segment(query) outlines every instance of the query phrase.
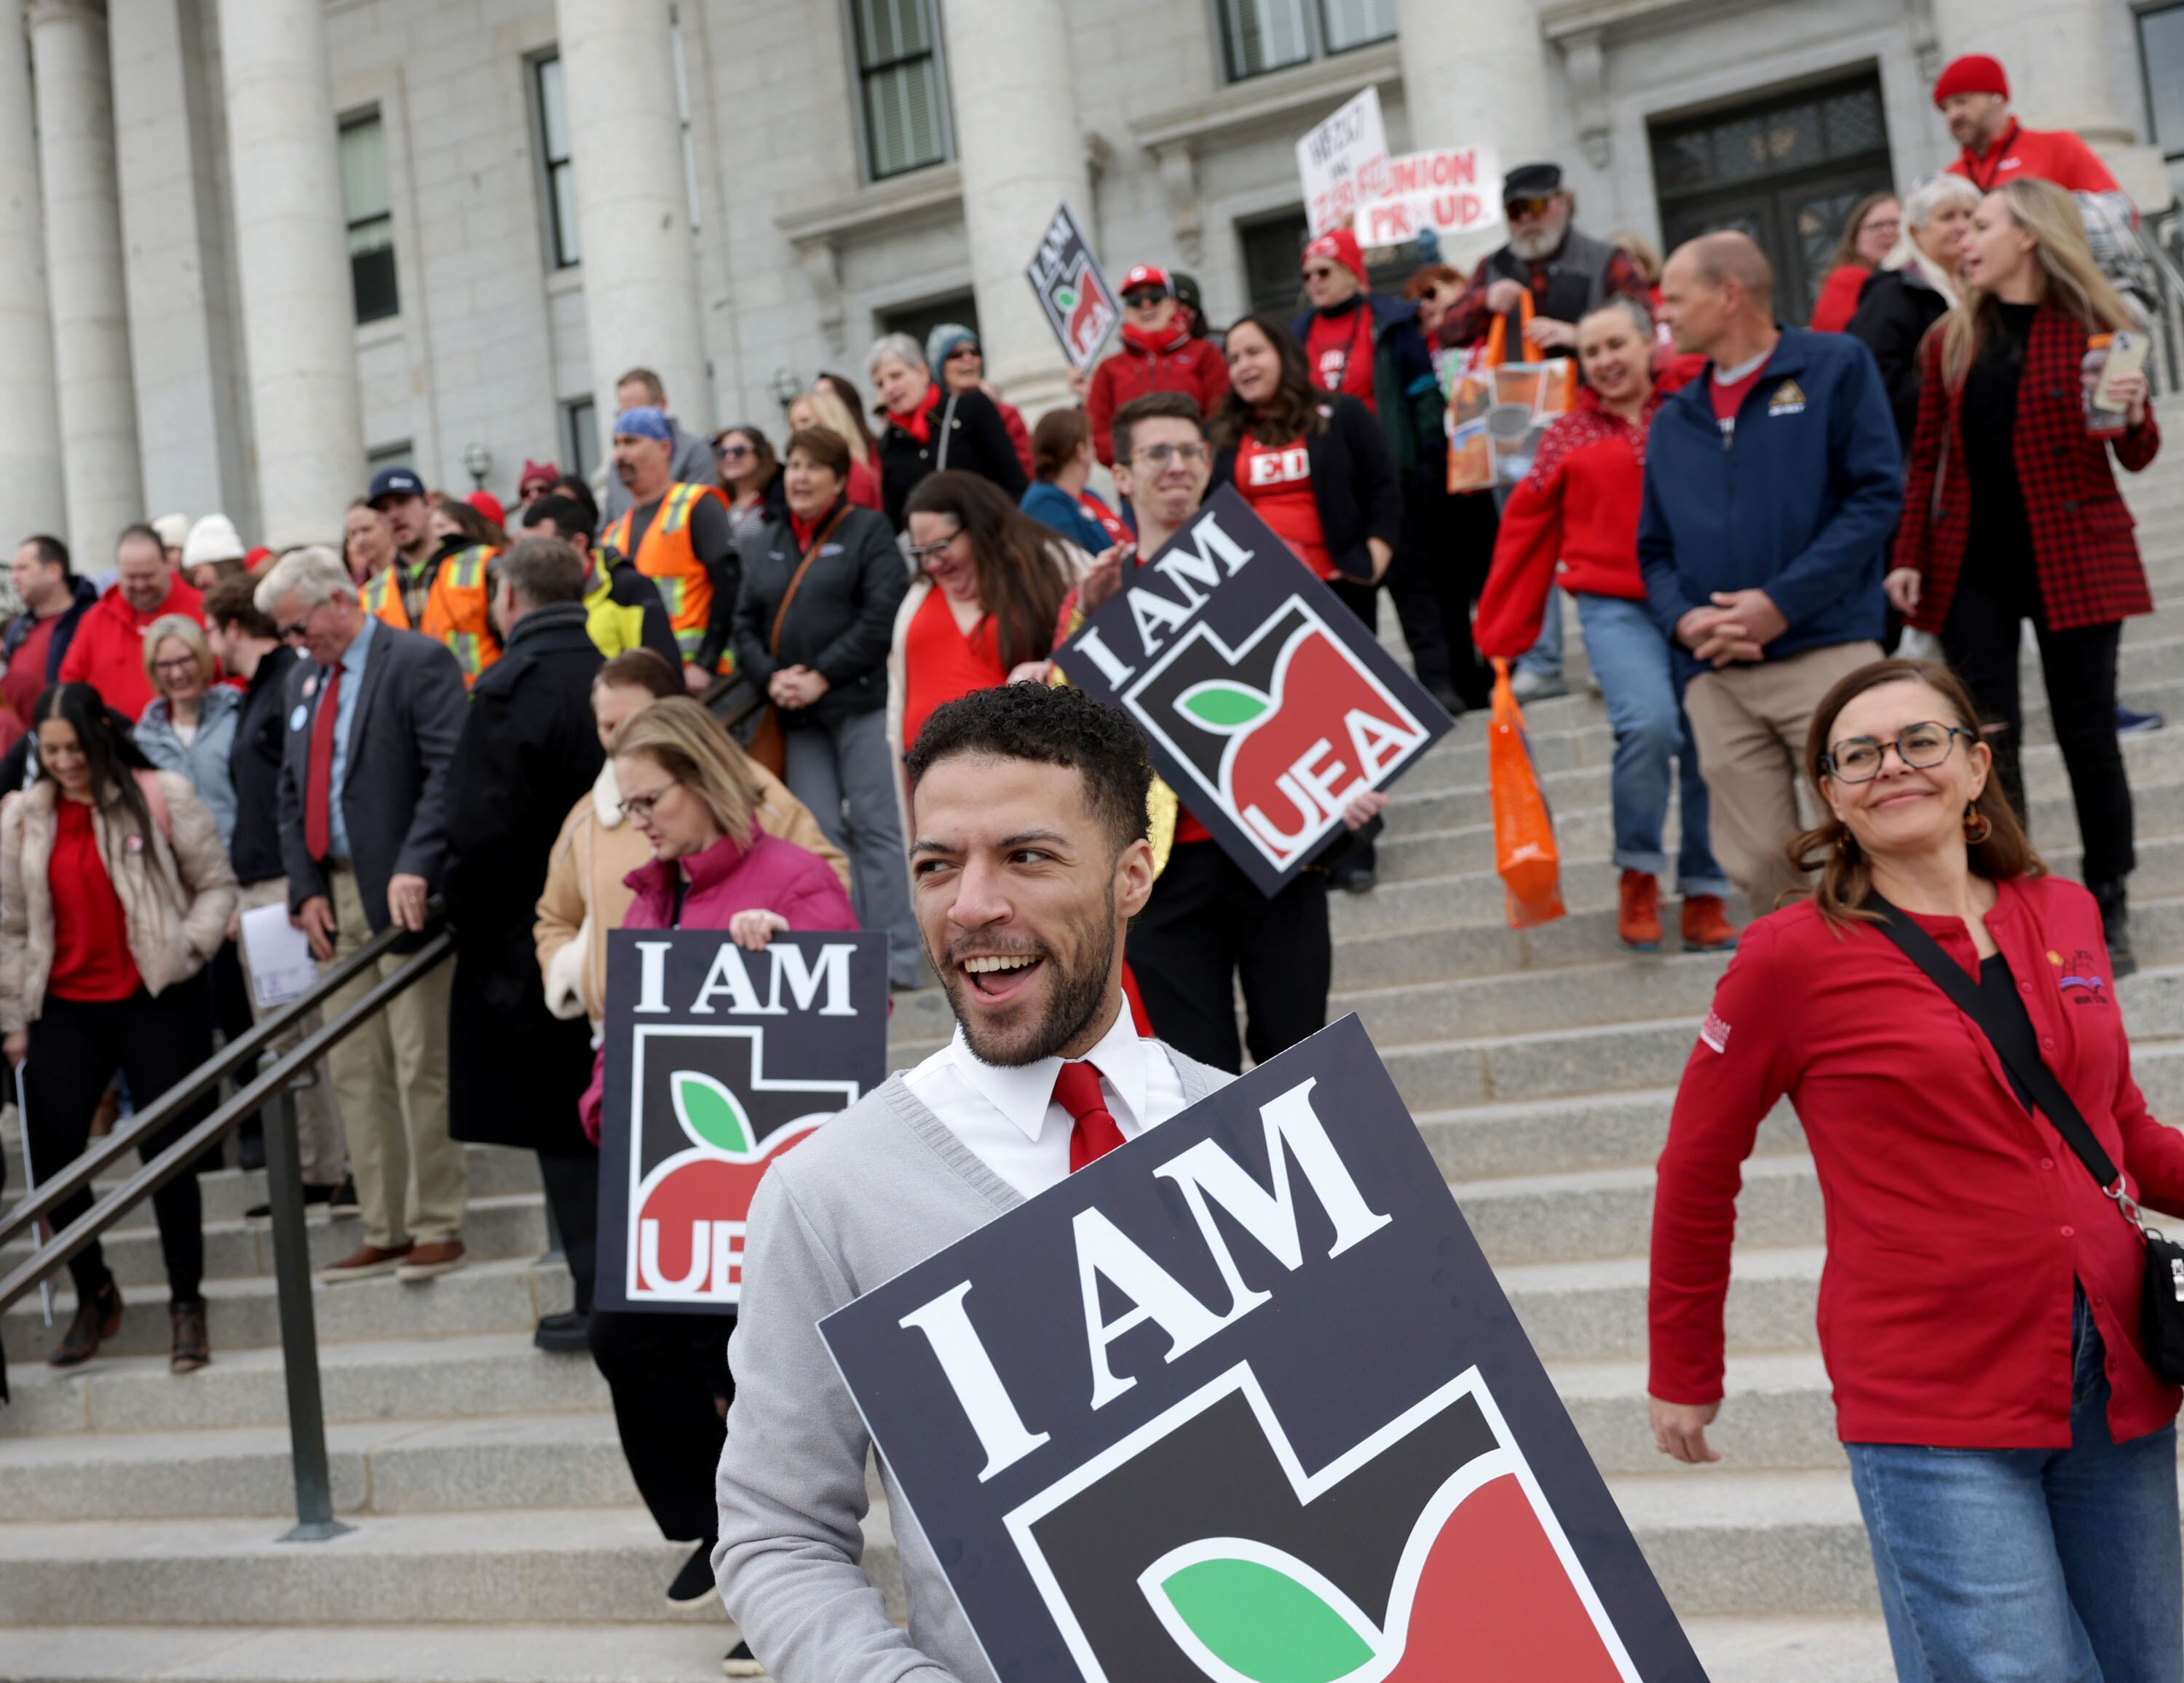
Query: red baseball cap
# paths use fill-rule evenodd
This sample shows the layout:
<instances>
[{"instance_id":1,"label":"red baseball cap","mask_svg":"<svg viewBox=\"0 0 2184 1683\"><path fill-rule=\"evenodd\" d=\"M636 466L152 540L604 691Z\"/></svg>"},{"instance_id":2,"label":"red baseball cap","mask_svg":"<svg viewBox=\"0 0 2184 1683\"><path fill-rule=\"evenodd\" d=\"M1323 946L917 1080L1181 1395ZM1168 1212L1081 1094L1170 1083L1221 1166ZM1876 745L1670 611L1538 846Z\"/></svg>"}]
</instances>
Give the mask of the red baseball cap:
<instances>
[{"instance_id":1,"label":"red baseball cap","mask_svg":"<svg viewBox=\"0 0 2184 1683\"><path fill-rule=\"evenodd\" d=\"M1996 94L2007 100L2010 93L2006 73L1997 59L1986 54L1970 54L1958 57L1943 69L1934 86L1932 98L1937 109L1947 98L1958 94L1983 92Z\"/></svg>"},{"instance_id":2,"label":"red baseball cap","mask_svg":"<svg viewBox=\"0 0 2184 1683\"><path fill-rule=\"evenodd\" d=\"M1154 265L1139 265L1131 269L1122 281L1121 292L1125 296L1132 291L1142 288L1156 288L1164 293L1172 294L1173 290L1168 274L1164 269Z\"/></svg>"},{"instance_id":3,"label":"red baseball cap","mask_svg":"<svg viewBox=\"0 0 2184 1683\"><path fill-rule=\"evenodd\" d=\"M1316 258L1331 259L1353 273L1362 285L1368 280L1366 266L1357 237L1350 227L1340 226L1309 242L1303 249L1301 262L1308 262Z\"/></svg>"}]
</instances>

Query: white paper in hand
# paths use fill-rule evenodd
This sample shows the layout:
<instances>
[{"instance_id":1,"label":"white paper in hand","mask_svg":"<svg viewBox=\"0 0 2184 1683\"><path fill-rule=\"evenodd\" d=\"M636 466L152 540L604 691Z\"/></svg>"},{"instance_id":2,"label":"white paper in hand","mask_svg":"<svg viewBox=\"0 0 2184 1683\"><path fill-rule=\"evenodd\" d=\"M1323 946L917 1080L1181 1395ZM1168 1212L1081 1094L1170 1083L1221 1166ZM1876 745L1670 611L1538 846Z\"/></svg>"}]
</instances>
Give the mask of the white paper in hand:
<instances>
[{"instance_id":1,"label":"white paper in hand","mask_svg":"<svg viewBox=\"0 0 2184 1683\"><path fill-rule=\"evenodd\" d=\"M241 919L241 937L252 979L256 1006L261 1010L270 1010L303 995L316 979L317 969L304 932L291 926L285 906L277 903L245 911Z\"/></svg>"}]
</instances>

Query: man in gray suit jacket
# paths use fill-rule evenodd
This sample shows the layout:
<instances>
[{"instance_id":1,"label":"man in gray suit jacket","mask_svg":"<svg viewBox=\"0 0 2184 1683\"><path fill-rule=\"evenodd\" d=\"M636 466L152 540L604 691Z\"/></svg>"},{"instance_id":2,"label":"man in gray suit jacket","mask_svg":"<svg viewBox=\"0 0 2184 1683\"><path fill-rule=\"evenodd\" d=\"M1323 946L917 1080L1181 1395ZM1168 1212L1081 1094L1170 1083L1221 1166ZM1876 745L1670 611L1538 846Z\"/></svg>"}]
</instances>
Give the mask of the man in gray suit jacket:
<instances>
[{"instance_id":1,"label":"man in gray suit jacket","mask_svg":"<svg viewBox=\"0 0 2184 1683\"><path fill-rule=\"evenodd\" d=\"M992 1683L993 1675L887 1464L880 1465L900 1552L910 1628L899 1630L861 1563L870 1438L816 1329L824 1316L1184 1109L1232 1078L1136 1033L1121 986L1126 928L1150 897L1155 875L1145 815L1150 772L1142 739L1126 715L1074 689L1017 684L976 692L934 711L911 755L912 881L920 933L958 1023L951 1044L836 1117L766 1170L749 1212L739 1321L727 1351L735 1389L717 1480L716 1584L755 1655L731 1654L730 1675L763 1669L783 1683Z\"/></svg>"},{"instance_id":2,"label":"man in gray suit jacket","mask_svg":"<svg viewBox=\"0 0 2184 1683\"><path fill-rule=\"evenodd\" d=\"M291 669L285 695L287 735L279 789L279 818L292 923L304 931L315 958L329 967L390 925L421 931L428 894L445 876L444 778L465 720L465 696L459 664L443 644L366 616L343 563L332 550L314 546L286 554L258 586L255 603L307 656ZM328 1054L365 1226L364 1243L355 1253L320 1271L321 1279L343 1280L393 1272L404 1280L426 1280L461 1265L467 1183L463 1148L449 1138L447 1029L451 967L444 964L409 988ZM326 1009L331 1017L405 961L398 948L332 995Z\"/></svg>"}]
</instances>

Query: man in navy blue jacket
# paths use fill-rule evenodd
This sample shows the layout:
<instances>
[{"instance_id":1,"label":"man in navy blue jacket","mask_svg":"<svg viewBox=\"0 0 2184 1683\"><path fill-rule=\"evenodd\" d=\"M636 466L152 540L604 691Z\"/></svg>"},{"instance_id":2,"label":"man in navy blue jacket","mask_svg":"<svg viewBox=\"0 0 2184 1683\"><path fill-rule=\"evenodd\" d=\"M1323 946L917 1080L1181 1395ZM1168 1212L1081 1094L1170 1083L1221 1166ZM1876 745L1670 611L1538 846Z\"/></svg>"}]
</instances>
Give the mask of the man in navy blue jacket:
<instances>
[{"instance_id":1,"label":"man in navy blue jacket","mask_svg":"<svg viewBox=\"0 0 2184 1683\"><path fill-rule=\"evenodd\" d=\"M1783 850L1800 827L1797 794L1805 738L1813 709L1836 682L1881 653L1884 556L1903 504L1900 453L1885 386L1869 350L1848 336L1781 328L1773 316L1773 271L1758 245L1741 232L1707 234L1679 248L1663 271L1662 313L1680 352L1708 357L1708 368L1661 408L1648 435L1638 555L1652 610L1676 647L1686 707L1712 799L1714 850L1759 915L1803 883Z\"/></svg>"}]
</instances>

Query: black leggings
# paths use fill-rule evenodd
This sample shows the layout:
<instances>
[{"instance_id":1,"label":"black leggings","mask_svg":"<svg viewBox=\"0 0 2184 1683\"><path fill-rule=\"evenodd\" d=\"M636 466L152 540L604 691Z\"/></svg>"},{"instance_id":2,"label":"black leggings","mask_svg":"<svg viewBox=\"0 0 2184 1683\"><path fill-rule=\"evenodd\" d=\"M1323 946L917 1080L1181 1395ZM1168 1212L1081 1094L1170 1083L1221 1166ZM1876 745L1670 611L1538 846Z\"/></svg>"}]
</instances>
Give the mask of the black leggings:
<instances>
[{"instance_id":1,"label":"black leggings","mask_svg":"<svg viewBox=\"0 0 2184 1683\"><path fill-rule=\"evenodd\" d=\"M589 1345L596 1365L610 1385L621 1442L634 1481L666 1539L692 1542L716 1538L718 1526L715 1480L725 1439L724 1404L733 1397L726 1350L735 1319L723 1314L609 1311L594 1307L588 1320Z\"/></svg>"},{"instance_id":2,"label":"black leggings","mask_svg":"<svg viewBox=\"0 0 2184 1683\"><path fill-rule=\"evenodd\" d=\"M594 1150L578 1155L538 1154L543 1193L554 1216L574 1287L574 1310L582 1315L591 1313L596 1273L599 1156Z\"/></svg>"},{"instance_id":3,"label":"black leggings","mask_svg":"<svg viewBox=\"0 0 2184 1683\"><path fill-rule=\"evenodd\" d=\"M26 1131L34 1168L42 1182L83 1154L98 1104L117 1072L125 1074L132 1102L139 1113L212 1053L210 996L206 979L201 975L172 985L155 998L142 989L124 1001L88 1003L47 995L38 1018L28 1026L29 1050L23 1073ZM207 1154L153 1194L153 1203L171 1300L189 1302L199 1297L204 1260L198 1173L218 1166L216 1154ZM209 1112L213 1095L209 1093L141 1141L140 1156L148 1163ZM96 1241L76 1253L68 1265L80 1299L99 1290L111 1277ZM57 1229L91 1208L94 1195L87 1189L61 1202L53 1214Z\"/></svg>"},{"instance_id":4,"label":"black leggings","mask_svg":"<svg viewBox=\"0 0 2184 1683\"><path fill-rule=\"evenodd\" d=\"M2019 665L2020 621L2032 617L2054 729L2070 783L2083 850L2082 878L2088 886L2120 885L2135 866L2132 800L2115 720L2120 623L2051 632L2017 605L1964 579L1958 585L1942 638L1947 659L1970 689L1984 722L2002 727L1987 734L2003 788L2021 820L2028 816L2020 761L2022 718Z\"/></svg>"},{"instance_id":5,"label":"black leggings","mask_svg":"<svg viewBox=\"0 0 2184 1683\"><path fill-rule=\"evenodd\" d=\"M1214 841L1175 845L1145 910L1131 926L1127 947L1131 968L1156 1034L1185 1054L1230 1073L1240 1073L1241 1064L1233 999L1240 977L1248 1023L1245 1043L1255 1063L1262 1063L1324 1026L1332 968L1326 874L1308 868L1269 900Z\"/></svg>"},{"instance_id":6,"label":"black leggings","mask_svg":"<svg viewBox=\"0 0 2184 1683\"><path fill-rule=\"evenodd\" d=\"M1491 492L1448 494L1429 479L1405 496L1403 525L1386 581L1418 679L1430 687L1446 683L1471 711L1485 708L1490 699L1491 673L1474 646L1472 616L1490 568L1498 528L1498 515ZM1437 463L1429 473L1436 478L1442 471Z\"/></svg>"}]
</instances>

